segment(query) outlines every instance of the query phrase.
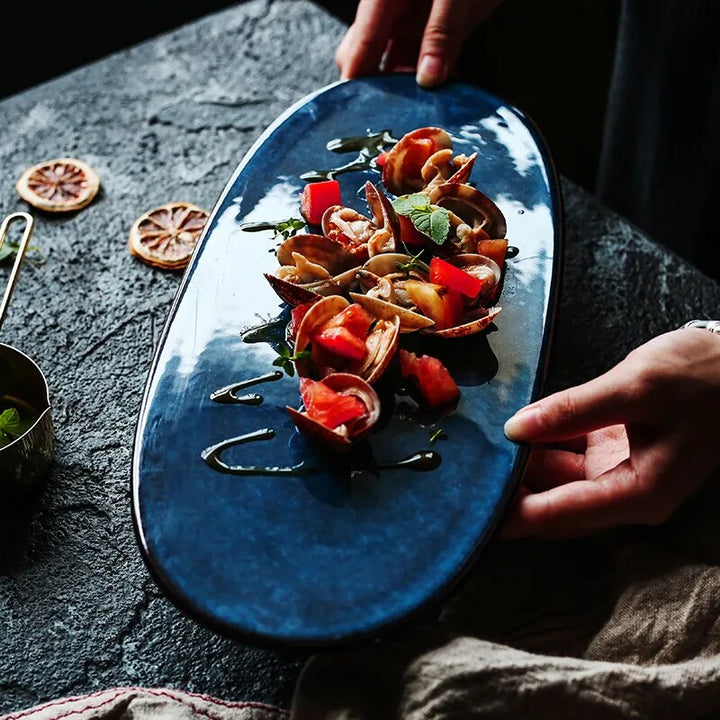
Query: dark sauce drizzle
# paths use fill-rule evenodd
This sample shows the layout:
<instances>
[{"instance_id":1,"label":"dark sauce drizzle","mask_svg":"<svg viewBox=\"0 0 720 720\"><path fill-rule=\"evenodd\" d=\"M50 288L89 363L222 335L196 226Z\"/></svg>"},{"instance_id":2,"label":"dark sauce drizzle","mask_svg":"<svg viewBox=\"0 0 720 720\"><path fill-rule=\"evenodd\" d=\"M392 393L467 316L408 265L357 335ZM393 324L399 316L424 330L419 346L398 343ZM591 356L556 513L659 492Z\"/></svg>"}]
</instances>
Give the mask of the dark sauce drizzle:
<instances>
[{"instance_id":1,"label":"dark sauce drizzle","mask_svg":"<svg viewBox=\"0 0 720 720\"><path fill-rule=\"evenodd\" d=\"M358 156L350 162L335 168L324 170L312 170L301 175L300 179L309 182L314 182L334 179L336 175L346 172L377 169L376 158L389 146L394 145L398 140L391 135L391 131L386 129L375 133L368 132L366 135L332 139L326 145L327 149L335 153L358 152Z\"/></svg>"},{"instance_id":2,"label":"dark sauce drizzle","mask_svg":"<svg viewBox=\"0 0 720 720\"><path fill-rule=\"evenodd\" d=\"M506 250L506 257L508 258L512 258L516 257L519 253L519 247L515 246L508 245L507 249Z\"/></svg>"},{"instance_id":3,"label":"dark sauce drizzle","mask_svg":"<svg viewBox=\"0 0 720 720\"><path fill-rule=\"evenodd\" d=\"M281 467L273 467L230 465L223 461L222 454L227 450L238 445L275 438L275 431L268 427L222 441L203 450L201 456L208 466L221 473L242 476L254 475L275 476L299 475L312 469L302 462L296 465ZM258 383L278 381L284 374L278 370L224 387L211 393L210 399L218 403L231 404L259 405L264 401L263 396L255 393L244 395L237 395L238 391ZM442 461L440 454L433 450L423 450L396 461L389 461L376 465L374 469L400 469L404 468L422 472L435 470Z\"/></svg>"},{"instance_id":4,"label":"dark sauce drizzle","mask_svg":"<svg viewBox=\"0 0 720 720\"><path fill-rule=\"evenodd\" d=\"M251 393L246 395L238 396L237 391L263 382L276 381L282 378L283 374L281 371L275 371L253 378L230 385L215 391L210 395L210 399L215 402L223 404L235 404L258 405L263 402L263 396L256 393Z\"/></svg>"},{"instance_id":5,"label":"dark sauce drizzle","mask_svg":"<svg viewBox=\"0 0 720 720\"><path fill-rule=\"evenodd\" d=\"M250 442L257 441L269 440L275 437L275 430L265 428L236 437L225 440L202 451L201 458L213 469L222 473L236 475L296 475L302 473L306 468L303 462L293 466L285 467L273 467L228 465L222 460L221 456L224 451L232 447Z\"/></svg>"}]
</instances>

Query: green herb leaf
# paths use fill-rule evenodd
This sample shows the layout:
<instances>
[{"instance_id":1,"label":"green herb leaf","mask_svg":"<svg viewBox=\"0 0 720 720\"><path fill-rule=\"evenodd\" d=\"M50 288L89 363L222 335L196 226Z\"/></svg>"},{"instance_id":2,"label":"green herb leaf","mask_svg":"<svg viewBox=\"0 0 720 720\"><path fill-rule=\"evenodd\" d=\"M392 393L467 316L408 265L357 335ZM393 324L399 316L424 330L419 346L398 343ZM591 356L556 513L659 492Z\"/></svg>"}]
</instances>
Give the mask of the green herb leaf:
<instances>
[{"instance_id":1,"label":"green herb leaf","mask_svg":"<svg viewBox=\"0 0 720 720\"><path fill-rule=\"evenodd\" d=\"M304 220L296 218L291 218L278 222L248 222L240 225L240 229L249 232L256 232L269 230L273 230L276 237L281 237L285 239L295 234L307 225Z\"/></svg>"},{"instance_id":2,"label":"green herb leaf","mask_svg":"<svg viewBox=\"0 0 720 720\"><path fill-rule=\"evenodd\" d=\"M414 226L422 233L432 240L435 244L442 245L447 238L450 226L449 213L445 208L427 205L426 207L419 207L413 210L409 213L409 217Z\"/></svg>"},{"instance_id":3,"label":"green herb leaf","mask_svg":"<svg viewBox=\"0 0 720 720\"><path fill-rule=\"evenodd\" d=\"M412 211L409 215L410 219L415 227L422 233L429 237L431 232L431 216L432 212L430 209L421 208Z\"/></svg>"},{"instance_id":4,"label":"green herb leaf","mask_svg":"<svg viewBox=\"0 0 720 720\"><path fill-rule=\"evenodd\" d=\"M410 216L413 210L430 208L427 197L421 193L414 193L416 194L404 195L393 200L391 204L398 214L406 216Z\"/></svg>"},{"instance_id":5,"label":"green herb leaf","mask_svg":"<svg viewBox=\"0 0 720 720\"><path fill-rule=\"evenodd\" d=\"M20 244L6 240L0 249L0 263L10 257L14 257L20 249ZM26 256L28 261L38 265L42 265L46 262L46 258L38 246L28 246Z\"/></svg>"},{"instance_id":6,"label":"green herb leaf","mask_svg":"<svg viewBox=\"0 0 720 720\"><path fill-rule=\"evenodd\" d=\"M401 272L408 274L413 270L423 270L422 264L423 265L422 261L419 259L423 252L422 248L417 254L411 256L410 260L406 263L402 263L400 262L396 263L397 270Z\"/></svg>"},{"instance_id":7,"label":"green herb leaf","mask_svg":"<svg viewBox=\"0 0 720 720\"><path fill-rule=\"evenodd\" d=\"M272 362L273 366L280 367L290 376L294 376L295 370L294 362L304 360L309 358L311 354L310 350L304 350L297 353L292 353L290 349L287 345L284 344L279 346L278 353L278 357Z\"/></svg>"},{"instance_id":8,"label":"green herb leaf","mask_svg":"<svg viewBox=\"0 0 720 720\"><path fill-rule=\"evenodd\" d=\"M443 208L437 208L430 214L430 237L436 244L441 245L444 243L448 236L450 226L449 215L448 211Z\"/></svg>"},{"instance_id":9,"label":"green herb leaf","mask_svg":"<svg viewBox=\"0 0 720 720\"><path fill-rule=\"evenodd\" d=\"M286 239L296 234L300 230L304 228L306 224L303 220L295 218L289 218L289 219L276 224L274 228L276 236L279 235Z\"/></svg>"},{"instance_id":10,"label":"green herb leaf","mask_svg":"<svg viewBox=\"0 0 720 720\"><path fill-rule=\"evenodd\" d=\"M10 436L17 437L22 434L22 421L16 408L8 408L0 414L0 432Z\"/></svg>"}]
</instances>

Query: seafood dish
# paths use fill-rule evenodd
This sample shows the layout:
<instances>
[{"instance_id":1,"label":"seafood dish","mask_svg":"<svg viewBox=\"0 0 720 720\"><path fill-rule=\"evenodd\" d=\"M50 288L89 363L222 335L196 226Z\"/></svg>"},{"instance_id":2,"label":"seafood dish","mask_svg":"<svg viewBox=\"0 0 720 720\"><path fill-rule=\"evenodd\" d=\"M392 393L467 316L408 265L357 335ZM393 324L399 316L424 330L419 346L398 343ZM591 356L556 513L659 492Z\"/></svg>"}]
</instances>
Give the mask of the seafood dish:
<instances>
[{"instance_id":1,"label":"seafood dish","mask_svg":"<svg viewBox=\"0 0 720 720\"><path fill-rule=\"evenodd\" d=\"M426 337L447 342L487 330L501 311L499 301L508 249L506 220L494 201L475 187L470 178L478 153L454 155L451 136L440 127L422 127L407 133L373 158L373 167L381 173L381 182L366 181L363 186L367 215L343 204L338 181L331 177L306 184L299 202L303 221L284 234L276 252L278 268L264 275L274 291L292 310L286 338L293 352L288 357L298 375L302 409L286 408L299 431L328 448L342 451L368 435L382 413L377 387L392 366L394 375L420 406L451 412L461 393L449 371L437 357L406 348L405 339Z\"/></svg>"}]
</instances>

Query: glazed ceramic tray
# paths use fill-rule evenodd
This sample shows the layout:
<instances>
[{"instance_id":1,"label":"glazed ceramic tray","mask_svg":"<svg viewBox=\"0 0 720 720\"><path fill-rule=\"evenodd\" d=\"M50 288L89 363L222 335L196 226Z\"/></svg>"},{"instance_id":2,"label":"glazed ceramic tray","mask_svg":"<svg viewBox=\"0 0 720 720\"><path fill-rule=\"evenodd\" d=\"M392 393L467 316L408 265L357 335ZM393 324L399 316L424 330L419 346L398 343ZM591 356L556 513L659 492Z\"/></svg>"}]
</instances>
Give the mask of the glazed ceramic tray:
<instances>
[{"instance_id":1,"label":"glazed ceramic tray","mask_svg":"<svg viewBox=\"0 0 720 720\"><path fill-rule=\"evenodd\" d=\"M454 83L433 92L420 90L408 74L337 83L303 99L275 122L245 156L219 198L179 290L151 368L137 428L133 466L133 505L135 526L144 558L164 592L186 613L219 632L259 644L319 646L377 637L432 610L457 584L490 537L517 486L526 452L503 437L503 421L541 392L552 324L561 253L561 213L558 187L549 154L532 123L516 109L472 86ZM298 378L284 375L273 365L290 313L262 275L277 268L273 231L249 232L248 224L298 217L303 173L350 163L358 153L334 153L327 141L387 130L394 138L421 126L440 126L452 135L454 152L478 153L471 180L497 203L507 219L509 243L519 251L507 264L498 317L488 331L463 339L448 340L425 351L439 354L463 391L457 408L438 423L417 421L407 410L407 399L396 398L393 416L351 455L338 458L313 449L297 432L285 407L299 407ZM343 203L367 214L362 186L368 178L381 187L377 170L339 173ZM411 461L419 453L436 459L424 465ZM244 395L257 395L242 402L220 402ZM231 391L226 389L253 379L260 381Z\"/></svg>"}]
</instances>

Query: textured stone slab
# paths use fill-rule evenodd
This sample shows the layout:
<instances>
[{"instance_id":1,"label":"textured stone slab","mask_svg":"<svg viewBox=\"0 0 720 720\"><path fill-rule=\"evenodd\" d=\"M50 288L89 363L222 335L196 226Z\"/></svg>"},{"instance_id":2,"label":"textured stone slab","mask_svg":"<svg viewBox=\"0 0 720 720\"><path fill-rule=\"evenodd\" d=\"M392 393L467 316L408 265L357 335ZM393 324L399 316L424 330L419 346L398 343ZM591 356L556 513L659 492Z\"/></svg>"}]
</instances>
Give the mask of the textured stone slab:
<instances>
[{"instance_id":1,"label":"textured stone slab","mask_svg":"<svg viewBox=\"0 0 720 720\"><path fill-rule=\"evenodd\" d=\"M287 704L304 656L253 649L217 636L184 617L160 594L144 567L133 535L129 502L129 473L134 427L149 363L180 278L140 264L127 253L127 233L134 219L149 208L171 200L186 200L211 209L239 160L263 129L292 102L337 78L332 56L344 28L328 14L305 0L252 1L187 26L0 103L0 197L3 213L27 208L14 191L15 180L28 165L62 155L81 157L99 172L102 193L87 209L66 217L36 216L35 242L48 255L46 264L24 268L1 338L35 357L49 380L57 432L56 460L41 498L28 512L6 511L0 520L0 714L55 697L82 693L114 685L172 686L227 698ZM720 291L715 284L650 241L567 182L563 184L567 214L567 257L550 383L552 390L587 378L609 367L636 344L693 316L717 313Z\"/></svg>"}]
</instances>

